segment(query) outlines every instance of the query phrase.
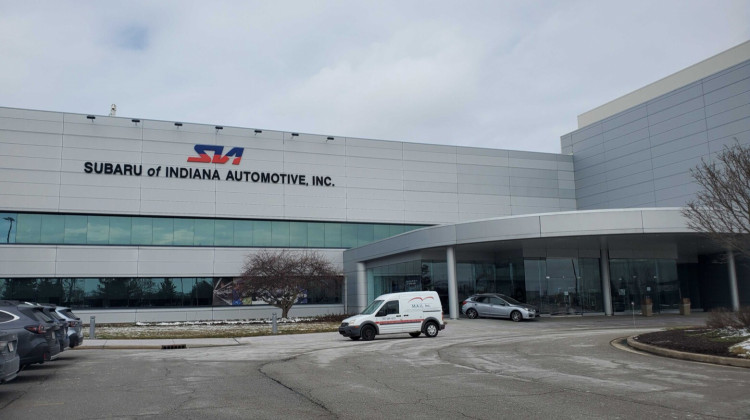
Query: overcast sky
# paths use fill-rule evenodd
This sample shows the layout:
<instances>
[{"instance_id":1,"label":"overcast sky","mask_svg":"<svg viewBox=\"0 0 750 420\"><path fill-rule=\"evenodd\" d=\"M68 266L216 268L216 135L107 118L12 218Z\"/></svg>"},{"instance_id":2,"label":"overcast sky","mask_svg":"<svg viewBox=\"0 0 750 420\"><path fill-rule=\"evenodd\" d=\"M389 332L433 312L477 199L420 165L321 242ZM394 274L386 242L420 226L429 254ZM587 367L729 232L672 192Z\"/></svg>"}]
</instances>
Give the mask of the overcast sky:
<instances>
[{"instance_id":1,"label":"overcast sky","mask_svg":"<svg viewBox=\"0 0 750 420\"><path fill-rule=\"evenodd\" d=\"M577 115L750 39L750 0L606 1L367 1L363 0L319 1L118 1L0 1L0 106L105 115L113 102L118 106L118 116L391 140L552 152L560 152L560 136L577 129Z\"/></svg>"}]
</instances>

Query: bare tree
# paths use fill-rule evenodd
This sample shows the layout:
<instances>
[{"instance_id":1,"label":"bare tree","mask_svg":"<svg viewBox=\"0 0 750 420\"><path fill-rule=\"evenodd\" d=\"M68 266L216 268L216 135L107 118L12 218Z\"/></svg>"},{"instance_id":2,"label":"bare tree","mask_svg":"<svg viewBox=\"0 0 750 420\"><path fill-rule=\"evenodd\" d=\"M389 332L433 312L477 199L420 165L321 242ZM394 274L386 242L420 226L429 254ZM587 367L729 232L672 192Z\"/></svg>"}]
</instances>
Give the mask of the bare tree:
<instances>
[{"instance_id":1,"label":"bare tree","mask_svg":"<svg viewBox=\"0 0 750 420\"><path fill-rule=\"evenodd\" d=\"M257 298L269 304L282 309L282 318L287 318L289 311L296 302L312 288L324 287L328 282L337 282L340 272L325 256L318 252L308 251L294 251L283 249L279 250L263 250L248 257L245 263L242 276L243 287Z\"/></svg>"},{"instance_id":2,"label":"bare tree","mask_svg":"<svg viewBox=\"0 0 750 420\"><path fill-rule=\"evenodd\" d=\"M694 230L705 234L716 242L750 258L750 149L737 143L731 146L727 146L710 163L705 160L690 172L702 189L696 195L695 199L688 202L682 213L687 219L689 227Z\"/></svg>"}]
</instances>

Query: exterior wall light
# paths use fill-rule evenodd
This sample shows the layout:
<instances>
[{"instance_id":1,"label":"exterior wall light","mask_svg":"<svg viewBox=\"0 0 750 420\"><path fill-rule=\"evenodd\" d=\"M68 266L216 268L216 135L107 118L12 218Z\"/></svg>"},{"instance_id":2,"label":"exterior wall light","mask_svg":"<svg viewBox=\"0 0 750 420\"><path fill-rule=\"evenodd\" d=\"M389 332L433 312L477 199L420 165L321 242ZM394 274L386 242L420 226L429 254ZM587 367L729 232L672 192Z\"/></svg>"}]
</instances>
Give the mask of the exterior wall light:
<instances>
[{"instance_id":1,"label":"exterior wall light","mask_svg":"<svg viewBox=\"0 0 750 420\"><path fill-rule=\"evenodd\" d=\"M300 135L297 133L291 133L291 136L296 137Z\"/></svg>"},{"instance_id":2,"label":"exterior wall light","mask_svg":"<svg viewBox=\"0 0 750 420\"><path fill-rule=\"evenodd\" d=\"M218 130L222 130L223 128L223 126L217 126L219 125L215 126L215 129Z\"/></svg>"},{"instance_id":3,"label":"exterior wall light","mask_svg":"<svg viewBox=\"0 0 750 420\"><path fill-rule=\"evenodd\" d=\"M175 122L174 125L178 127L180 127L184 124L180 122L179 122Z\"/></svg>"},{"instance_id":4,"label":"exterior wall light","mask_svg":"<svg viewBox=\"0 0 750 420\"><path fill-rule=\"evenodd\" d=\"M261 133L264 131L257 129L256 129L253 131L257 134Z\"/></svg>"},{"instance_id":5,"label":"exterior wall light","mask_svg":"<svg viewBox=\"0 0 750 420\"><path fill-rule=\"evenodd\" d=\"M94 120L96 117L93 115L87 115L87 117L86 118L90 120Z\"/></svg>"}]
</instances>

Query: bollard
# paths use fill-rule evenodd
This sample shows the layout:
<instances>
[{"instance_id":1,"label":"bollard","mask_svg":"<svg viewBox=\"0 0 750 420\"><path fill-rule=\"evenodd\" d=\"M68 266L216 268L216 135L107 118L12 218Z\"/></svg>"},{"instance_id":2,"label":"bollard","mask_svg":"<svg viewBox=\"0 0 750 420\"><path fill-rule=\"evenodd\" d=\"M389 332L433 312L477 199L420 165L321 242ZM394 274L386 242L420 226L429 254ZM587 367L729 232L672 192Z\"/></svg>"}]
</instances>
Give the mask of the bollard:
<instances>
[{"instance_id":1,"label":"bollard","mask_svg":"<svg viewBox=\"0 0 750 420\"><path fill-rule=\"evenodd\" d=\"M89 338L92 339L96 339L95 334L95 316L90 316L90 327Z\"/></svg>"},{"instance_id":2,"label":"bollard","mask_svg":"<svg viewBox=\"0 0 750 420\"><path fill-rule=\"evenodd\" d=\"M273 313L272 316L272 334L277 334L278 330L277 329L277 317L276 313Z\"/></svg>"}]
</instances>

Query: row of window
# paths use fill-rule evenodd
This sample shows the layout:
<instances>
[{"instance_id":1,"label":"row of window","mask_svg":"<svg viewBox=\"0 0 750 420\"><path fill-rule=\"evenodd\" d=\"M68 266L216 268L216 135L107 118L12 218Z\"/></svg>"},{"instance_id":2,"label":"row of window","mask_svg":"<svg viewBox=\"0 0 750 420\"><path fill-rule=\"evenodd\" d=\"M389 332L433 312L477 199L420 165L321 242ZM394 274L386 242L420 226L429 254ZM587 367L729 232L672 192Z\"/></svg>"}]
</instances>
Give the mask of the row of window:
<instances>
[{"instance_id":1,"label":"row of window","mask_svg":"<svg viewBox=\"0 0 750 420\"><path fill-rule=\"evenodd\" d=\"M0 280L0 299L48 303L77 308L173 307L232 306L265 305L263 301L254 298L241 289L233 278L6 278ZM342 279L338 278L304 289L296 304L330 304L341 303L342 295Z\"/></svg>"},{"instance_id":2,"label":"row of window","mask_svg":"<svg viewBox=\"0 0 750 420\"><path fill-rule=\"evenodd\" d=\"M336 248L352 248L422 227L417 225L311 222L160 217L79 215L69 214L0 213L0 243L39 244L173 246L264 247Z\"/></svg>"}]
</instances>

